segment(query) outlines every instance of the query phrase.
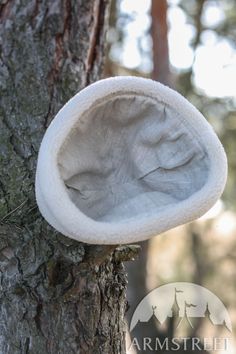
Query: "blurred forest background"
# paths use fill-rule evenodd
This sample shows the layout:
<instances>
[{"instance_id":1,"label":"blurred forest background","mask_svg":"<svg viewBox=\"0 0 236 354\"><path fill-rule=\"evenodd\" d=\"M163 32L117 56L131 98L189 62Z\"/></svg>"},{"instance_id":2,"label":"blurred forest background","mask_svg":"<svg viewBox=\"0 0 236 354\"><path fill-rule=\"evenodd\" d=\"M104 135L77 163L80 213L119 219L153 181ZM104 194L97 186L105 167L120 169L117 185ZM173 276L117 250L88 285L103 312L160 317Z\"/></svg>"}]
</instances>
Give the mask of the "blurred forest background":
<instances>
[{"instance_id":1,"label":"blurred forest background","mask_svg":"<svg viewBox=\"0 0 236 354\"><path fill-rule=\"evenodd\" d=\"M113 0L110 18L110 28L108 34L108 50L105 70L106 76L123 75L133 75L151 77L174 88L180 92L199 109L212 125L223 143L228 157L229 175L226 189L222 198L205 216L193 223L173 230L142 244L142 251L140 259L128 265L129 277L128 299L131 306L126 316L129 321L136 304L153 288L170 282L183 281L193 282L206 287L217 295L224 303L229 310L235 333L236 325L236 246L235 238L236 232L236 39L236 0L140 0L136 1L126 0ZM200 319L195 334L206 335L206 329ZM236 345L232 343L226 354L236 353ZM220 332L214 334L220 337Z\"/></svg>"}]
</instances>

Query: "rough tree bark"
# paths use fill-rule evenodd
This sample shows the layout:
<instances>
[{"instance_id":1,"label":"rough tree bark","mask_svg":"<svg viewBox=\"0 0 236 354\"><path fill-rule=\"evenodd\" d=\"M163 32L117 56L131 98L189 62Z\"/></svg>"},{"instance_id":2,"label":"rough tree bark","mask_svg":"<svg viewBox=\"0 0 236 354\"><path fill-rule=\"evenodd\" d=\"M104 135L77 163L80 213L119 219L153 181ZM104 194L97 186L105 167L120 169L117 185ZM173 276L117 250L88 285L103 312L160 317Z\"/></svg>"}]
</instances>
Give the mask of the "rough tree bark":
<instances>
[{"instance_id":1,"label":"rough tree bark","mask_svg":"<svg viewBox=\"0 0 236 354\"><path fill-rule=\"evenodd\" d=\"M34 192L34 179L37 155L40 143L46 128L55 114L64 103L80 89L91 82L100 78L102 70L108 0L1 0L0 6L0 192L0 354L41 354L124 353L124 336L123 317L126 305L124 292L126 281L119 251L112 252L112 247L87 246L64 237L51 228L41 217L36 206Z\"/></svg>"}]
</instances>

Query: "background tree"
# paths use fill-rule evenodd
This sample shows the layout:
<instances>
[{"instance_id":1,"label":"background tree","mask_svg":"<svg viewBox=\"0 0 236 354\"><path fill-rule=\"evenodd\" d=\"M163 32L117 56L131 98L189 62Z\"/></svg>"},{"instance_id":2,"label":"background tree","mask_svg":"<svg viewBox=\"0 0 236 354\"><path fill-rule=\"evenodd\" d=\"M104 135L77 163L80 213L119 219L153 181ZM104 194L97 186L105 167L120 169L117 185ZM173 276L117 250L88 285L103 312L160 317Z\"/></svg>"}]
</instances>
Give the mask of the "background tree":
<instances>
[{"instance_id":1,"label":"background tree","mask_svg":"<svg viewBox=\"0 0 236 354\"><path fill-rule=\"evenodd\" d=\"M105 33L107 25L108 0L19 0L3 0L0 6L0 184L0 310L0 354L7 354L58 354L87 353L118 354L125 353L123 317L126 305L124 293L126 282L121 259L124 252L112 252L115 247L99 247L82 244L60 235L43 220L37 209L34 193L34 179L38 149L44 133L51 120L64 103L79 90L101 77L103 68Z\"/></svg>"},{"instance_id":2,"label":"background tree","mask_svg":"<svg viewBox=\"0 0 236 354\"><path fill-rule=\"evenodd\" d=\"M171 75L169 67L168 32L167 17L168 4L166 0L152 0L150 12L151 22L150 31L152 44L152 48L150 54L153 64L152 72L150 74L151 78L162 83L171 86ZM127 321L130 323L133 312L143 297L146 296L149 290L147 286L147 267L148 255L150 244L149 240L141 243L141 249L140 256L133 262L128 262L126 266L129 281L127 291L127 297L130 305L129 310L127 313ZM146 332L140 327L136 328L131 334L131 338L138 338L140 344L143 337L152 337L155 342L155 337L163 337L169 335L170 329L168 328L166 333L160 333L159 334L154 322L154 324L150 322L145 328ZM146 354L152 353L149 349L145 349Z\"/></svg>"},{"instance_id":3,"label":"background tree","mask_svg":"<svg viewBox=\"0 0 236 354\"><path fill-rule=\"evenodd\" d=\"M224 43L225 47L219 54L225 55L230 48L231 56L225 66L233 69L231 77L235 77L236 57L235 39L236 31L236 2L232 0L190 0L167 0L167 16L163 16L160 9L155 19L159 18L157 26L158 30L154 33L152 24L154 8L161 5L165 8L165 1L157 0L150 1L140 0L139 5L132 6L128 0L116 0L117 6L116 22L112 27L113 34L110 38L110 58L113 74L132 74L151 77L161 81L161 76L154 76L155 65L157 72L163 64L153 56L152 38L155 33L158 42L156 49L161 48L155 53L167 53L166 46L162 45L161 32L166 38L166 30L161 31L160 26L166 17L170 42L169 50L170 54L170 64L171 84L199 109L214 127L224 146L228 157L229 171L228 181L221 201L210 215L186 227L179 228L159 236L149 241L149 246L143 249L140 261L142 268L135 262L130 264L128 296L131 301L131 308L127 315L132 316L135 303L132 296L138 294L142 291L142 296L137 295L136 302L140 301L143 295L161 284L174 281L188 281L203 285L217 294L228 307L235 329L236 321L234 302L235 295L236 257L235 237L236 229L235 199L236 195L236 155L236 109L235 92L231 89L231 94L224 93L223 97L214 93L209 94L204 88L199 86L197 81L199 73L205 76L205 82L210 82L213 87L222 87L219 77L221 69L213 78L210 74L211 68L219 58L210 56L207 65L199 65L199 53L203 48L207 51L212 46L216 46ZM194 332L189 335L205 335L207 330L199 320ZM191 55L187 65L182 44L188 35L188 41L187 46ZM126 44L135 42L137 51L132 47L133 57ZM179 52L179 65L176 66L172 56ZM147 253L147 268L144 267L145 262L145 249ZM232 85L233 81L229 80L228 86ZM141 278L146 282L144 288ZM212 41L209 46L208 40Z\"/></svg>"}]
</instances>

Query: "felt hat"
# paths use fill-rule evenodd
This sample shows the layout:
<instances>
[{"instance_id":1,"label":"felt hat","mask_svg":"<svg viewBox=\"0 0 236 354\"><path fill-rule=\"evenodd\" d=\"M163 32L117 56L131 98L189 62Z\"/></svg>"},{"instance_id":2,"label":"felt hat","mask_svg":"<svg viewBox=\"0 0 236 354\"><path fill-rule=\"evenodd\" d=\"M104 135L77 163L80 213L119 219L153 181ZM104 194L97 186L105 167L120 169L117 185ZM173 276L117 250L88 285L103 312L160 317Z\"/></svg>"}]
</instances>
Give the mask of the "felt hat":
<instances>
[{"instance_id":1,"label":"felt hat","mask_svg":"<svg viewBox=\"0 0 236 354\"><path fill-rule=\"evenodd\" d=\"M94 244L123 244L144 240L177 226L191 221L201 216L210 209L220 196L224 188L227 174L227 161L223 147L210 125L198 110L177 92L157 82L147 79L135 77L114 77L99 81L87 87L74 96L58 113L46 131L39 152L36 175L36 197L39 208L45 219L56 229L63 234L79 241Z\"/></svg>"}]
</instances>

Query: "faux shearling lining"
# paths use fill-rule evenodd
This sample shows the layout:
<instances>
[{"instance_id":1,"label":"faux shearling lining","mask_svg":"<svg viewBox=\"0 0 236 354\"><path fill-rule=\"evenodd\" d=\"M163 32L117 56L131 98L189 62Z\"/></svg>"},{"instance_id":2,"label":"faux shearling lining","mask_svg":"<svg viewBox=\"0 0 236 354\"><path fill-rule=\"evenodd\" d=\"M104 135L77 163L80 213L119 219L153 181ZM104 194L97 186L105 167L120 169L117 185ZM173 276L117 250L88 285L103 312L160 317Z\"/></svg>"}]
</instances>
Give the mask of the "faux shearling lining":
<instances>
[{"instance_id":1,"label":"faux shearling lining","mask_svg":"<svg viewBox=\"0 0 236 354\"><path fill-rule=\"evenodd\" d=\"M199 112L179 94L168 88L151 80L132 77L119 77L99 81L83 90L69 101L58 114L46 132L40 150L36 178L36 194L39 207L43 215L57 230L70 237L87 243L106 244L126 243L143 240L183 223L190 221L204 214L215 202L222 192L226 180L227 168L225 153L217 137L210 126Z\"/></svg>"}]
</instances>

